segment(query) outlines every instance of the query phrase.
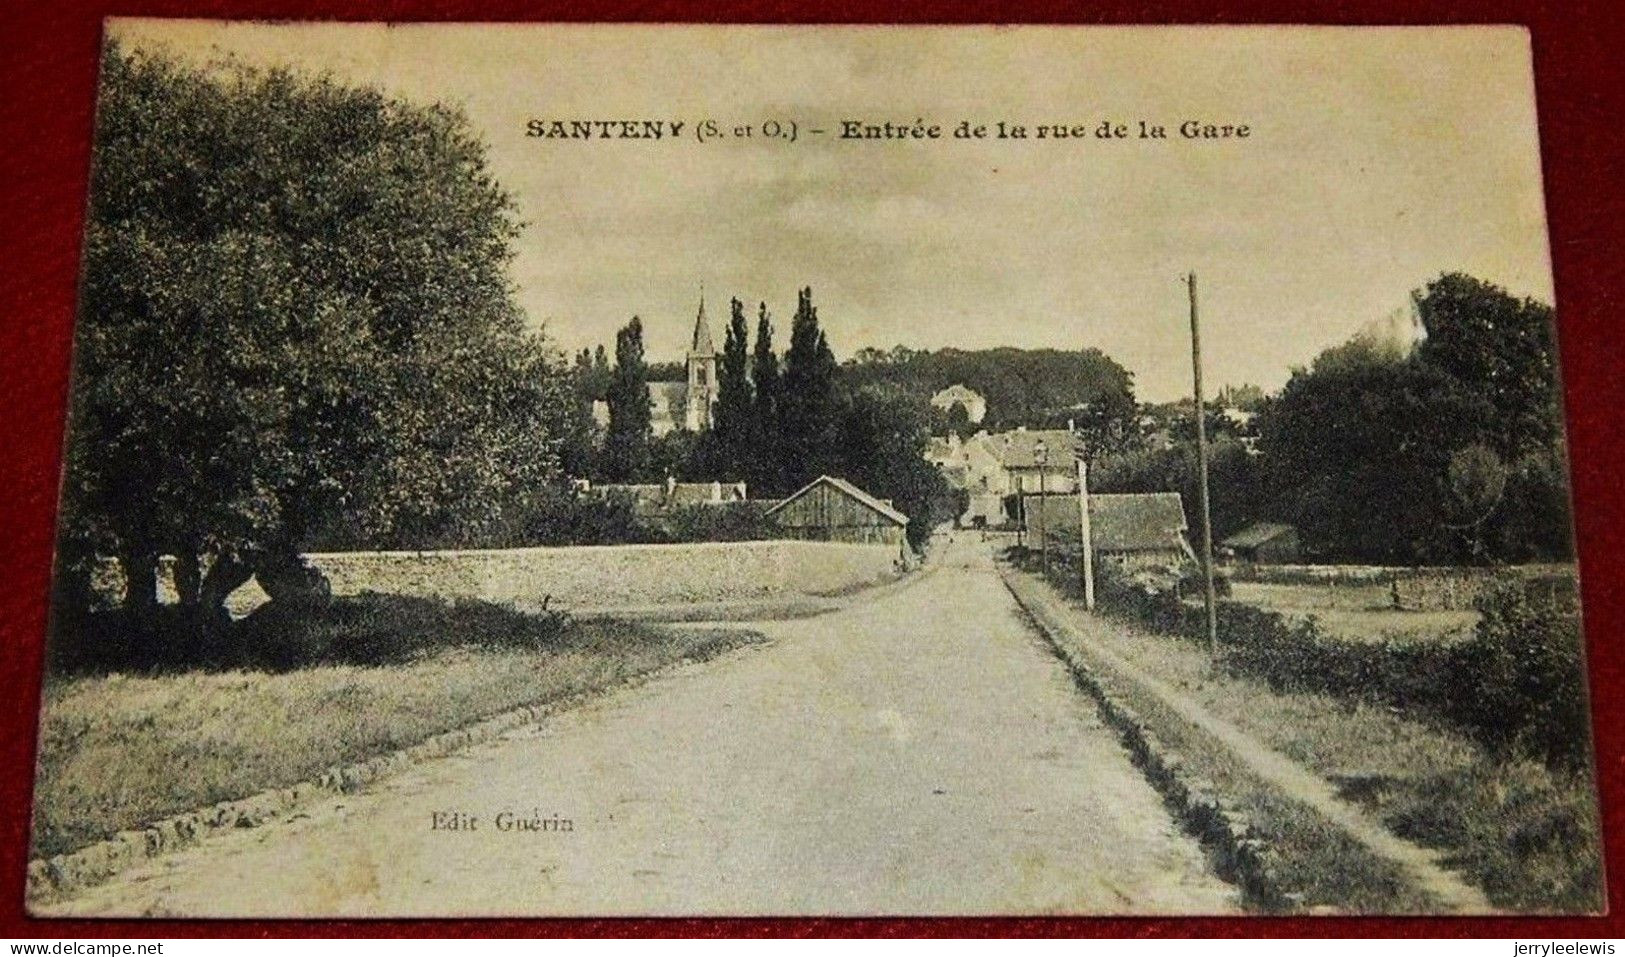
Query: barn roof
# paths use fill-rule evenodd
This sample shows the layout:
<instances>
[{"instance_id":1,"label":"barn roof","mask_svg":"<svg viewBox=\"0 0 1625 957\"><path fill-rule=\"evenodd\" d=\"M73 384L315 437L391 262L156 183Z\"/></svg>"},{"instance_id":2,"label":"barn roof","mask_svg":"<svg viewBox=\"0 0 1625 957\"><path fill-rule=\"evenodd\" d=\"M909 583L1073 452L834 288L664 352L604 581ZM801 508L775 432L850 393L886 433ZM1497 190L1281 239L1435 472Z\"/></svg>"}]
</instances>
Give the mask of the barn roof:
<instances>
[{"instance_id":1,"label":"barn roof","mask_svg":"<svg viewBox=\"0 0 1625 957\"><path fill-rule=\"evenodd\" d=\"M1161 550L1184 547L1183 538L1187 525L1180 494L1173 493L1096 494L1089 495L1091 534L1096 551L1130 551Z\"/></svg>"},{"instance_id":2,"label":"barn roof","mask_svg":"<svg viewBox=\"0 0 1625 957\"><path fill-rule=\"evenodd\" d=\"M828 485L864 505L873 511L899 525L907 525L910 519L887 502L876 498L846 480L827 475L822 475L769 509L766 514L770 517L821 485Z\"/></svg>"},{"instance_id":3,"label":"barn roof","mask_svg":"<svg viewBox=\"0 0 1625 957\"><path fill-rule=\"evenodd\" d=\"M1256 522L1221 541L1221 546L1233 548L1254 548L1282 535L1294 531L1293 526L1279 523Z\"/></svg>"}]
</instances>

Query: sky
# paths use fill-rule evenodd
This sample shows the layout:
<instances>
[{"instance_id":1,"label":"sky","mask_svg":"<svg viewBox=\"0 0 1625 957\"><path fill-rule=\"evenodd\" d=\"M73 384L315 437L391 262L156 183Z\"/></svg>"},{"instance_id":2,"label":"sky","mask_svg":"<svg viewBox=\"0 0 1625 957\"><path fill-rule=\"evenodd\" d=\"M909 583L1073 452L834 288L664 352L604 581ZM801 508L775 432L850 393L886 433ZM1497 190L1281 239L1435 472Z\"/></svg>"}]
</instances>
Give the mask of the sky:
<instances>
[{"instance_id":1,"label":"sky","mask_svg":"<svg viewBox=\"0 0 1625 957\"><path fill-rule=\"evenodd\" d=\"M651 359L682 358L703 284L717 342L730 297L769 306L784 344L799 287L810 286L833 349L843 358L862 348L1098 347L1131 370L1140 398L1157 402L1189 394L1192 380L1185 273L1197 273L1206 383L1280 386L1293 368L1406 302L1410 292L1445 271L1464 271L1524 295L1553 301L1527 33L1515 27L1377 28L1017 28L282 24L130 19L110 21L108 31L128 43L207 61L229 54L249 63L287 65L375 86L407 100L458 105L488 145L492 174L513 195L524 227L512 269L517 296L529 319L566 351L606 342L634 313L642 317ZM577 140L526 136L529 120L682 120L678 138ZM964 119L975 125L1128 125L1126 138L956 139L951 132ZM847 122L940 125L942 139L841 140ZM1250 127L1247 138L1183 139L1183 121ZM796 142L761 135L766 122L797 126ZM1167 128L1166 140L1135 137L1140 119ZM707 119L727 135L701 143L693 130Z\"/></svg>"}]
</instances>

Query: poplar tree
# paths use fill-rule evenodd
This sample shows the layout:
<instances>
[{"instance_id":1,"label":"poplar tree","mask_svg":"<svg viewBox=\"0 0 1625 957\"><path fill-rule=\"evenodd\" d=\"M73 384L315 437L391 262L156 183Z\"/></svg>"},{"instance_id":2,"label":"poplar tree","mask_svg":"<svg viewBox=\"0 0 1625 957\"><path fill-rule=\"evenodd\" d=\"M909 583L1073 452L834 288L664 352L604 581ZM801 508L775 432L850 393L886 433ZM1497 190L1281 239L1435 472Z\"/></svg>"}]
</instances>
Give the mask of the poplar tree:
<instances>
[{"instance_id":1,"label":"poplar tree","mask_svg":"<svg viewBox=\"0 0 1625 957\"><path fill-rule=\"evenodd\" d=\"M609 419L604 451L605 470L610 480L634 481L646 471L652 434L651 401L645 360L641 319L636 316L616 334L616 360L607 396Z\"/></svg>"},{"instance_id":2,"label":"poplar tree","mask_svg":"<svg viewBox=\"0 0 1625 957\"><path fill-rule=\"evenodd\" d=\"M786 485L798 486L829 470L838 459L836 447L839 413L836 388L837 365L824 333L819 329L817 310L809 287L799 291L797 311L792 323L791 341L785 357L783 396L779 418L783 446L781 460Z\"/></svg>"},{"instance_id":3,"label":"poplar tree","mask_svg":"<svg viewBox=\"0 0 1625 957\"><path fill-rule=\"evenodd\" d=\"M781 385L779 361L774 349L774 331L771 317L764 302L760 304L751 369L753 400L748 442L749 456L749 480L766 495L781 492L783 483L780 473L779 412Z\"/></svg>"},{"instance_id":4,"label":"poplar tree","mask_svg":"<svg viewBox=\"0 0 1625 957\"><path fill-rule=\"evenodd\" d=\"M733 475L739 474L739 467L750 460L751 422L755 400L750 379L748 344L748 328L741 301L736 298L731 301L731 310L718 377L719 391L715 416L714 438L719 448L719 465Z\"/></svg>"}]
</instances>

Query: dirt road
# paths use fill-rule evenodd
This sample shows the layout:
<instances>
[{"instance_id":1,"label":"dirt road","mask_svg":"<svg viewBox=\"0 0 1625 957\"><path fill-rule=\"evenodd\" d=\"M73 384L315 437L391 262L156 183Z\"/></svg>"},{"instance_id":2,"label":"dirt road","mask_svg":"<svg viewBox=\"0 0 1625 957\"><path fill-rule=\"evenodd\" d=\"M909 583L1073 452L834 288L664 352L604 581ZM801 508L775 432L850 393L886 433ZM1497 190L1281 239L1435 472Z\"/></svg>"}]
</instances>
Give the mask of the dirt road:
<instances>
[{"instance_id":1,"label":"dirt road","mask_svg":"<svg viewBox=\"0 0 1625 957\"><path fill-rule=\"evenodd\" d=\"M161 859L43 911L57 914L224 916L407 915L1217 913L1237 907L1235 890L1209 874L1201 850L1173 825L1158 798L1057 662L1026 628L978 542L961 541L921 580L822 617L762 625L775 642L674 672L457 756L417 767L357 795L327 800L304 816L224 837ZM536 829L501 829L517 820L536 822Z\"/></svg>"}]
</instances>

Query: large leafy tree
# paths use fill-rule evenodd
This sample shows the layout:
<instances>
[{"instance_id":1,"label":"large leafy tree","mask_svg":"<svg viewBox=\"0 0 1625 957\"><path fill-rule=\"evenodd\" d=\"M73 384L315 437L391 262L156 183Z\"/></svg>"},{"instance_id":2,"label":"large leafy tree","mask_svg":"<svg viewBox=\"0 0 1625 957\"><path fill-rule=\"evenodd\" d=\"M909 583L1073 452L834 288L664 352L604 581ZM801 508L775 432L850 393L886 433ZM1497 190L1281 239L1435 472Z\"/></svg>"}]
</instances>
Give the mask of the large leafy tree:
<instances>
[{"instance_id":1,"label":"large leafy tree","mask_svg":"<svg viewBox=\"0 0 1625 957\"><path fill-rule=\"evenodd\" d=\"M1359 338L1323 352L1309 369L1296 372L1278 398L1265 402L1258 422L1268 481L1268 514L1302 525L1308 543L1332 558L1408 563L1419 561L1517 561L1567 558L1571 553L1552 309L1541 302L1516 298L1490 283L1455 273L1443 275L1415 295L1426 337L1410 355Z\"/></svg>"},{"instance_id":2,"label":"large leafy tree","mask_svg":"<svg viewBox=\"0 0 1625 957\"><path fill-rule=\"evenodd\" d=\"M1429 283L1416 302L1427 336L1418 349L1419 359L1467 384L1490 403L1495 412L1491 439L1495 451L1508 460L1560 444L1561 416L1553 307L1535 300L1516 298L1498 286L1460 273L1449 273Z\"/></svg>"},{"instance_id":3,"label":"large leafy tree","mask_svg":"<svg viewBox=\"0 0 1625 957\"><path fill-rule=\"evenodd\" d=\"M948 485L940 472L924 458L931 419L928 404L915 395L894 385L863 386L853 391L842 404L839 426L841 460L839 473L880 498L891 499L896 507L909 517L908 541L917 548L923 544L948 497ZM944 518L951 518L954 511L950 508Z\"/></svg>"},{"instance_id":4,"label":"large leafy tree","mask_svg":"<svg viewBox=\"0 0 1625 957\"><path fill-rule=\"evenodd\" d=\"M338 524L378 539L433 527L478 526L515 485L552 478L556 465L555 414L568 399L553 354L525 333L505 274L517 226L511 202L487 172L484 146L453 109L400 102L375 91L284 71L228 66L202 69L112 45L106 50L96 134L62 532L63 581L81 583L94 553L113 554L125 565L128 604L142 610L154 601L153 566L158 554L176 554L183 602L213 609L235 585L257 572L274 594L303 542Z\"/></svg>"},{"instance_id":5,"label":"large leafy tree","mask_svg":"<svg viewBox=\"0 0 1625 957\"><path fill-rule=\"evenodd\" d=\"M1309 547L1338 559L1402 564L1457 558L1461 541L1447 526L1458 505L1449 485L1453 457L1461 450L1481 444L1494 414L1486 401L1454 377L1426 363L1341 348L1292 376L1279 397L1268 403L1260 415L1260 444L1267 466L1274 516L1298 524Z\"/></svg>"}]
</instances>

